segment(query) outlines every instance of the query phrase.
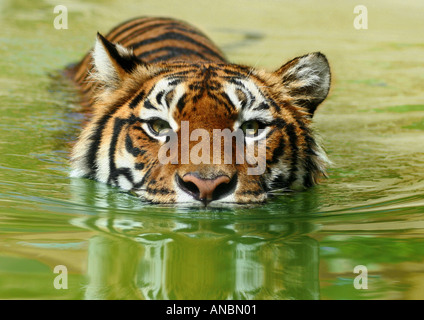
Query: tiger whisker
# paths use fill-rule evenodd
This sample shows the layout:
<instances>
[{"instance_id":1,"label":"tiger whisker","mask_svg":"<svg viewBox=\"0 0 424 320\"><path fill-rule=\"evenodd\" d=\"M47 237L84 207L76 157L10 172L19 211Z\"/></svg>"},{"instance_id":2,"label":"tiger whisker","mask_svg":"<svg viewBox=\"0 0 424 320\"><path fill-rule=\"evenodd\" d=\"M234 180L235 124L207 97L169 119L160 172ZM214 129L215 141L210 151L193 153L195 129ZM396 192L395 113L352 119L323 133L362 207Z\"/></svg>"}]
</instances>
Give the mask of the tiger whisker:
<instances>
[{"instance_id":1,"label":"tiger whisker","mask_svg":"<svg viewBox=\"0 0 424 320\"><path fill-rule=\"evenodd\" d=\"M259 63L263 58L265 55L266 54L262 54L257 60L253 66L254 67L251 67L247 76L245 77L246 79L249 78Z\"/></svg>"}]
</instances>

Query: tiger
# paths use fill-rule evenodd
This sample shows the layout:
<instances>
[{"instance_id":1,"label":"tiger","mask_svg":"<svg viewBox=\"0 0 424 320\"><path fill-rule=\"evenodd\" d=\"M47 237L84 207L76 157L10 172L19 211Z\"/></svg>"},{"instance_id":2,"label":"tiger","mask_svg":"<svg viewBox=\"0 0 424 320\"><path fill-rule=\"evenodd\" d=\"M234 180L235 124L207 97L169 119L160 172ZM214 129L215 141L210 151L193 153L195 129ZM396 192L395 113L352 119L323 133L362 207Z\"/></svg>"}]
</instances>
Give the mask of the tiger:
<instances>
[{"instance_id":1,"label":"tiger","mask_svg":"<svg viewBox=\"0 0 424 320\"><path fill-rule=\"evenodd\" d=\"M164 204L187 204L205 206L220 206L228 204L258 204L266 202L276 190L288 191L308 189L326 178L330 161L312 126L312 118L317 108L328 95L331 79L330 67L325 54L315 52L294 58L274 71L229 62L222 51L199 29L186 22L166 17L139 17L121 23L104 36L98 32L94 46L79 63L66 70L81 92L82 102L87 108L89 117L72 148L70 159L72 177L93 179L131 193L147 203ZM263 170L258 174L248 174L254 163L236 161L235 141L230 139L225 150L219 154L203 155L210 162L182 161L185 152L179 152L173 162L163 163L158 155L170 139L171 133L177 138L178 149L185 143L192 151L198 141L190 136L197 128L214 136L214 130L226 130L230 132L243 132L244 148L253 147L254 152L258 152L259 145L263 146ZM187 122L189 135L183 135L182 126ZM225 163L224 158L229 151L234 152Z\"/></svg>"}]
</instances>

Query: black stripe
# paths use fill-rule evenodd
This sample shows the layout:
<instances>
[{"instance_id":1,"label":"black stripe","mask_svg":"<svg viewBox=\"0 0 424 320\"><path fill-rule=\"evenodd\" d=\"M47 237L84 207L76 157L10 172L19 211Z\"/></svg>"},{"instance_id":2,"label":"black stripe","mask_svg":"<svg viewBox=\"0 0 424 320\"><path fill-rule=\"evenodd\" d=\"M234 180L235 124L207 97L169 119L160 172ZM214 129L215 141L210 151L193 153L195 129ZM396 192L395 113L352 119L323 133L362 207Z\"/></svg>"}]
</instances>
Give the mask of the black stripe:
<instances>
[{"instance_id":1,"label":"black stripe","mask_svg":"<svg viewBox=\"0 0 424 320\"><path fill-rule=\"evenodd\" d=\"M143 163L135 163L134 168L137 170L143 170L145 166L145 164Z\"/></svg>"},{"instance_id":2,"label":"black stripe","mask_svg":"<svg viewBox=\"0 0 424 320\"><path fill-rule=\"evenodd\" d=\"M267 164L270 165L277 163L284 154L285 152L285 144L284 137L282 136L278 146L275 148L271 159L267 161ZM272 188L288 188L290 184L288 180L291 178L287 179L285 177L282 173L277 176L276 176L272 182ZM276 131L277 128L272 129Z\"/></svg>"},{"instance_id":3,"label":"black stripe","mask_svg":"<svg viewBox=\"0 0 424 320\"><path fill-rule=\"evenodd\" d=\"M131 138L129 134L127 134L125 140L125 146L128 153L135 157L142 155L146 153L146 151L134 146Z\"/></svg>"},{"instance_id":4,"label":"black stripe","mask_svg":"<svg viewBox=\"0 0 424 320\"><path fill-rule=\"evenodd\" d=\"M268 133L266 137L268 140L271 136L275 131L283 129L285 127L286 123L283 119L277 119L269 123L265 123L266 126L274 126ZM269 148L268 145L267 148Z\"/></svg>"},{"instance_id":5,"label":"black stripe","mask_svg":"<svg viewBox=\"0 0 424 320\"><path fill-rule=\"evenodd\" d=\"M139 189L144 185L146 181L150 176L152 172L152 170L154 166L157 162L157 160L154 161L148 165L148 168L143 177L141 180L133 185L133 189Z\"/></svg>"},{"instance_id":6,"label":"black stripe","mask_svg":"<svg viewBox=\"0 0 424 320\"><path fill-rule=\"evenodd\" d=\"M87 165L91 172L88 174L88 178L95 179L98 167L96 161L97 155L100 145L103 134L103 130L104 130L108 122L124 103L124 101L118 100L115 104L108 108L108 112L104 115L98 120L94 124L95 129L89 138L91 142L87 152L86 161ZM135 120L133 116L129 120L132 124Z\"/></svg>"},{"instance_id":7,"label":"black stripe","mask_svg":"<svg viewBox=\"0 0 424 320\"><path fill-rule=\"evenodd\" d=\"M109 154L109 167L110 173L108 179L108 183L112 184L113 181L117 186L118 184L117 179L121 174L125 176L130 182L134 184L133 176L129 168L116 168L115 159L115 155L117 142L120 134L124 125L129 123L131 120L126 119L116 118L114 124L113 133L110 145ZM128 133L126 136L125 143L126 150L135 157L143 154L147 151L141 149L134 146L130 137ZM138 166L140 169L140 162Z\"/></svg>"},{"instance_id":8,"label":"black stripe","mask_svg":"<svg viewBox=\"0 0 424 320\"><path fill-rule=\"evenodd\" d=\"M121 30L114 35L111 39L112 40L117 39L120 35L133 28L144 25L147 23L157 20L157 21L161 21L172 20L168 18L156 18L140 17L138 18L132 19L124 22L119 25L112 30L109 34L113 33L120 28L127 24L131 24L130 25ZM138 24L134 22L139 21Z\"/></svg>"},{"instance_id":9,"label":"black stripe","mask_svg":"<svg viewBox=\"0 0 424 320\"><path fill-rule=\"evenodd\" d=\"M284 137L281 137L281 138L278 145L273 151L272 158L266 162L269 164L269 165L277 163L282 155L283 155L285 150L285 146Z\"/></svg>"},{"instance_id":10,"label":"black stripe","mask_svg":"<svg viewBox=\"0 0 424 320\"><path fill-rule=\"evenodd\" d=\"M144 184L148 176L148 173L151 173L149 172L147 173L146 173L140 181L133 184L133 190L140 189Z\"/></svg>"},{"instance_id":11,"label":"black stripe","mask_svg":"<svg viewBox=\"0 0 424 320\"><path fill-rule=\"evenodd\" d=\"M243 76L246 77L247 77L247 75L252 78L259 82L264 86L265 86L269 85L262 79L250 73L250 69L251 68L247 67L239 66L245 70L242 70L248 72L248 74ZM276 112L280 112L281 110L280 106L276 103L274 99L265 94L264 98L265 98L268 103L272 105L271 106L275 108ZM287 108L287 109L293 117L295 119L296 119L293 113L292 109ZM233 83L240 84L242 84L237 81L235 78ZM230 78L227 80L231 82L231 78ZM228 72L228 70L225 70L225 72Z\"/></svg>"},{"instance_id":12,"label":"black stripe","mask_svg":"<svg viewBox=\"0 0 424 320\"><path fill-rule=\"evenodd\" d=\"M245 98L248 98L250 103L249 105L253 105L256 100L256 98L248 88L241 82L240 83L240 79L236 78L231 78L227 81L238 86L242 88L243 89L237 88L243 92L243 93L248 95L249 96ZM244 108L247 104L247 100L246 102L241 104L241 109L245 109ZM254 109L257 110L261 110L263 109L258 109L262 106L261 105Z\"/></svg>"},{"instance_id":13,"label":"black stripe","mask_svg":"<svg viewBox=\"0 0 424 320\"><path fill-rule=\"evenodd\" d=\"M177 78L177 77L172 76L169 78L174 80L168 83L169 86L175 86L179 84L184 80L185 80L185 76L184 78L182 77Z\"/></svg>"},{"instance_id":14,"label":"black stripe","mask_svg":"<svg viewBox=\"0 0 424 320\"><path fill-rule=\"evenodd\" d=\"M176 30L185 32L197 35L202 37L206 39L209 39L203 34L193 29L189 29L181 26L181 23L177 22L173 22L167 21L169 22L164 22L142 27L143 28L137 28L139 25L134 26L135 30L125 36L124 41L129 40L124 43L130 47L137 43L131 43L131 41L137 41L137 38L144 34L160 28L162 27L166 30Z\"/></svg>"},{"instance_id":15,"label":"black stripe","mask_svg":"<svg viewBox=\"0 0 424 320\"><path fill-rule=\"evenodd\" d=\"M279 129L281 129L285 127L286 125L286 123L284 119L276 119L269 124L275 126Z\"/></svg>"},{"instance_id":16,"label":"black stripe","mask_svg":"<svg viewBox=\"0 0 424 320\"><path fill-rule=\"evenodd\" d=\"M129 105L130 108L133 109L144 99L145 95L145 94L144 90L142 90L132 99Z\"/></svg>"},{"instance_id":17,"label":"black stripe","mask_svg":"<svg viewBox=\"0 0 424 320\"><path fill-rule=\"evenodd\" d=\"M176 30L186 32L200 36L204 38L209 41L211 40L204 34L194 29L190 29L183 26L180 24L176 23L174 24L169 24L169 27L166 27L167 30Z\"/></svg>"},{"instance_id":18,"label":"black stripe","mask_svg":"<svg viewBox=\"0 0 424 320\"><path fill-rule=\"evenodd\" d=\"M312 187L314 184L314 182L312 178L312 174L319 170L318 169L315 164L311 159L310 157L307 157L304 162L304 164L306 171L305 175L303 177L303 186L306 188Z\"/></svg>"},{"instance_id":19,"label":"black stripe","mask_svg":"<svg viewBox=\"0 0 424 320\"><path fill-rule=\"evenodd\" d=\"M255 190L248 190L239 192L240 195L250 195L258 197L259 196L265 194L265 191L262 189L259 189Z\"/></svg>"},{"instance_id":20,"label":"black stripe","mask_svg":"<svg viewBox=\"0 0 424 320\"><path fill-rule=\"evenodd\" d=\"M279 113L280 111L281 113L281 109L279 105L271 98L267 97L267 101L271 103L271 105L277 110L275 111ZM293 117L294 118L295 118L293 114L290 112Z\"/></svg>"},{"instance_id":21,"label":"black stripe","mask_svg":"<svg viewBox=\"0 0 424 320\"><path fill-rule=\"evenodd\" d=\"M303 178L303 184L306 188L311 187L314 183L312 178L312 174L313 174L319 170L316 163L312 161L312 157L316 157L317 155L313 148L317 146L315 139L314 141L314 139L311 135L310 129L305 127L301 127L301 129L304 129L305 134L304 138L306 143L306 148L305 152L306 158L303 162L304 163L304 167L306 172Z\"/></svg>"},{"instance_id":22,"label":"black stripe","mask_svg":"<svg viewBox=\"0 0 424 320\"><path fill-rule=\"evenodd\" d=\"M228 69L229 68L223 68L222 71L232 76L227 79L233 79L234 77L239 78L245 78L250 72L250 68L237 65L234 66L238 69L241 69L241 72Z\"/></svg>"},{"instance_id":23,"label":"black stripe","mask_svg":"<svg viewBox=\"0 0 424 320\"><path fill-rule=\"evenodd\" d=\"M89 146L86 159L88 168L90 169L89 178L94 179L96 178L96 174L98 167L96 162L97 154L100 144L103 131L107 123L112 117L113 113L108 113L102 117L97 121L95 125L96 129L94 133L90 136L89 140L91 141L90 146Z\"/></svg>"},{"instance_id":24,"label":"black stripe","mask_svg":"<svg viewBox=\"0 0 424 320\"><path fill-rule=\"evenodd\" d=\"M253 96L253 95L246 87L245 89L249 96L250 100L249 103L250 101L250 105L253 105L256 100L255 96Z\"/></svg>"},{"instance_id":25,"label":"black stripe","mask_svg":"<svg viewBox=\"0 0 424 320\"><path fill-rule=\"evenodd\" d=\"M274 180L272 183L272 188L275 189L289 189L290 185L289 181L287 180L283 174L279 174Z\"/></svg>"},{"instance_id":26,"label":"black stripe","mask_svg":"<svg viewBox=\"0 0 424 320\"><path fill-rule=\"evenodd\" d=\"M119 186L118 179L119 176L122 175L134 186L134 180L133 175L130 169L131 168L124 167L123 168L119 168L114 171L112 176L108 179L110 179L110 181L114 181L117 186Z\"/></svg>"},{"instance_id":27,"label":"black stripe","mask_svg":"<svg viewBox=\"0 0 424 320\"><path fill-rule=\"evenodd\" d=\"M143 138L147 138L150 141L158 143L156 142L158 141L154 138L149 135L151 134L149 134L140 126L132 126L131 128L135 130L141 131L144 135ZM148 121L140 119L139 121L143 123L145 123Z\"/></svg>"},{"instance_id":28,"label":"black stripe","mask_svg":"<svg viewBox=\"0 0 424 320\"><path fill-rule=\"evenodd\" d=\"M205 51L203 52L220 59L222 60L224 59L221 54L213 50L209 47L197 41L190 37L180 33L174 32L167 32L165 33L160 35L154 38L147 39L137 43L132 46L134 50L142 46L148 45L154 43L160 42L168 40L175 40L189 43L197 46L201 48Z\"/></svg>"},{"instance_id":29,"label":"black stripe","mask_svg":"<svg viewBox=\"0 0 424 320\"><path fill-rule=\"evenodd\" d=\"M195 73L198 71L195 69L187 69L189 70L185 70L176 72L172 72L172 74L168 77L171 78L181 79L181 81L183 81L187 78L186 76L191 73ZM173 65L175 64L171 65L176 68L184 68L187 66L183 65ZM191 64L190 67L192 66Z\"/></svg>"},{"instance_id":30,"label":"black stripe","mask_svg":"<svg viewBox=\"0 0 424 320\"><path fill-rule=\"evenodd\" d=\"M236 110L236 106L233 103L230 98L227 94L228 93L224 92L220 95L225 99L225 102L223 102L224 107L225 107L230 114ZM231 108L229 107L230 105L231 107Z\"/></svg>"},{"instance_id":31,"label":"black stripe","mask_svg":"<svg viewBox=\"0 0 424 320\"><path fill-rule=\"evenodd\" d=\"M241 106L242 111L246 106L247 104L247 100L245 99L241 99L243 100L240 100Z\"/></svg>"},{"instance_id":32,"label":"black stripe","mask_svg":"<svg viewBox=\"0 0 424 320\"><path fill-rule=\"evenodd\" d=\"M241 83L239 78L232 77L228 79L228 83L229 82L233 84L237 85L244 88L246 91L247 89L242 82Z\"/></svg>"},{"instance_id":33,"label":"black stripe","mask_svg":"<svg viewBox=\"0 0 424 320\"><path fill-rule=\"evenodd\" d=\"M265 102L263 102L259 104L260 105L253 109L253 110L257 111L266 110L270 108L270 106Z\"/></svg>"},{"instance_id":34,"label":"black stripe","mask_svg":"<svg viewBox=\"0 0 424 320\"><path fill-rule=\"evenodd\" d=\"M184 109L185 103L186 94L184 93L180 98L177 103L176 105L178 110L181 114L183 107Z\"/></svg>"},{"instance_id":35,"label":"black stripe","mask_svg":"<svg viewBox=\"0 0 424 320\"><path fill-rule=\"evenodd\" d=\"M146 60L151 63L163 61L180 56L188 56L193 55L205 60L209 61L211 59L209 59L204 55L196 51L189 49L177 47L166 46L149 51L144 52L141 54L137 55L138 58ZM147 57L161 51L168 51L168 53L152 60L151 61L145 58Z\"/></svg>"},{"instance_id":36,"label":"black stripe","mask_svg":"<svg viewBox=\"0 0 424 320\"><path fill-rule=\"evenodd\" d=\"M162 91L161 91L157 94L156 99L157 104L161 105L162 104L161 100L165 92L163 89Z\"/></svg>"},{"instance_id":37,"label":"black stripe","mask_svg":"<svg viewBox=\"0 0 424 320\"><path fill-rule=\"evenodd\" d=\"M290 123L286 125L286 131L289 137L289 139L291 150L290 173L288 182L290 186L295 180L296 178L296 172L298 171L297 164L298 152L298 148L297 141L298 143L298 138L296 134L294 125Z\"/></svg>"},{"instance_id":38,"label":"black stripe","mask_svg":"<svg viewBox=\"0 0 424 320\"><path fill-rule=\"evenodd\" d=\"M128 39L131 40L134 38L158 28L167 26L176 25L178 25L176 23L172 22L159 22L161 23L152 24L144 27L145 23L130 26L122 31L124 32L120 32L121 35L132 28L136 29L134 30L130 33L126 35L124 39ZM115 35L114 39L119 39ZM147 22L152 22L152 20L151 20ZM137 28L141 26L143 27L139 28ZM115 40L118 41L120 40Z\"/></svg>"},{"instance_id":39,"label":"black stripe","mask_svg":"<svg viewBox=\"0 0 424 320\"><path fill-rule=\"evenodd\" d=\"M157 110L157 108L151 104L152 103L148 100L145 100L144 103L144 108L148 109L152 109Z\"/></svg>"},{"instance_id":40,"label":"black stripe","mask_svg":"<svg viewBox=\"0 0 424 320\"><path fill-rule=\"evenodd\" d=\"M135 69L138 64L141 64L141 61L136 57L133 54L129 55L122 56L117 49L116 45L110 42L100 34L98 32L98 36L102 42L110 57L116 61L116 62L125 72L130 73Z\"/></svg>"},{"instance_id":41,"label":"black stripe","mask_svg":"<svg viewBox=\"0 0 424 320\"><path fill-rule=\"evenodd\" d=\"M266 139L270 138L275 131L278 129L276 128L272 128L268 133L266 137ZM269 149L268 145L267 148Z\"/></svg>"},{"instance_id":42,"label":"black stripe","mask_svg":"<svg viewBox=\"0 0 424 320\"><path fill-rule=\"evenodd\" d=\"M123 126L127 123L126 119L119 118L115 118L114 125L109 151L109 173L108 182L110 185L112 181L116 183L117 174L116 172L115 157L116 145Z\"/></svg>"}]
</instances>

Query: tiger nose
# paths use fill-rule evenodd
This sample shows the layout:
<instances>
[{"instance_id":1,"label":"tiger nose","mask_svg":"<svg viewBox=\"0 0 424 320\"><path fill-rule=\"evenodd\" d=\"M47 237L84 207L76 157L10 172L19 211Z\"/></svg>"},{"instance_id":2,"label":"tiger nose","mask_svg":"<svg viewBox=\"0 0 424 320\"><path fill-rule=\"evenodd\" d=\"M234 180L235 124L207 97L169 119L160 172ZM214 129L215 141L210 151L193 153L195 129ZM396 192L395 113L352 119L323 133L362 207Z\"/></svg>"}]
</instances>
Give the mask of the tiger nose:
<instances>
[{"instance_id":1,"label":"tiger nose","mask_svg":"<svg viewBox=\"0 0 424 320\"><path fill-rule=\"evenodd\" d=\"M230 190L232 186L230 184L231 179L227 175L222 175L212 179L206 179L199 177L199 175L195 173L189 173L184 175L180 181L180 185L182 189L193 196L194 198L203 202L206 204L214 200L218 200L227 194Z\"/></svg>"}]
</instances>

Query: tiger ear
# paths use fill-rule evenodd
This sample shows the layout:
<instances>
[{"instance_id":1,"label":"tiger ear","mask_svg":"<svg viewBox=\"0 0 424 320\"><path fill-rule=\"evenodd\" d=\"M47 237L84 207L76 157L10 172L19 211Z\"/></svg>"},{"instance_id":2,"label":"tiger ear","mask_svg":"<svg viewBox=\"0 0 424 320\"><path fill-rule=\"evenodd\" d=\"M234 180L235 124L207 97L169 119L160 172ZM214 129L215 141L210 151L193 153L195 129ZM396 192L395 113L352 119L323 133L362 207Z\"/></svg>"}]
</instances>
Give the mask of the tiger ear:
<instances>
[{"instance_id":1,"label":"tiger ear","mask_svg":"<svg viewBox=\"0 0 424 320\"><path fill-rule=\"evenodd\" d=\"M114 88L118 87L121 81L136 68L138 64L142 64L142 61L137 58L133 53L131 49L126 48L119 44L114 44L108 40L99 33L97 33L96 43L92 53L94 65L94 70L93 77L104 85L110 87Z\"/></svg>"},{"instance_id":2,"label":"tiger ear","mask_svg":"<svg viewBox=\"0 0 424 320\"><path fill-rule=\"evenodd\" d=\"M327 58L322 53L316 52L310 54L295 58L284 65L275 72L280 78L284 87L288 90L288 94L295 99L295 104L305 109L310 114L311 118L319 104L327 97L330 86L331 77L329 64Z\"/></svg>"}]
</instances>

